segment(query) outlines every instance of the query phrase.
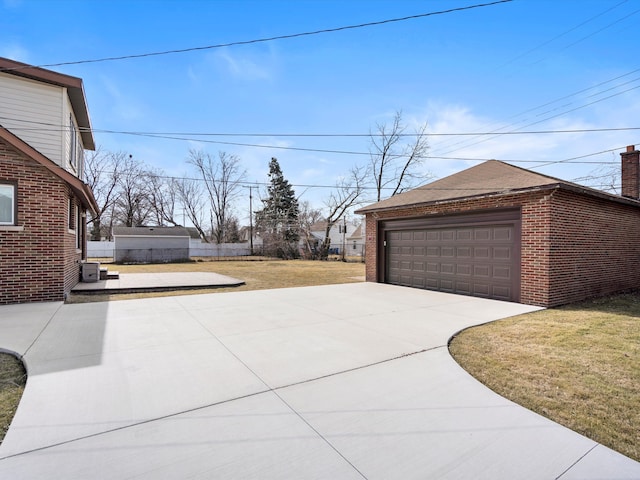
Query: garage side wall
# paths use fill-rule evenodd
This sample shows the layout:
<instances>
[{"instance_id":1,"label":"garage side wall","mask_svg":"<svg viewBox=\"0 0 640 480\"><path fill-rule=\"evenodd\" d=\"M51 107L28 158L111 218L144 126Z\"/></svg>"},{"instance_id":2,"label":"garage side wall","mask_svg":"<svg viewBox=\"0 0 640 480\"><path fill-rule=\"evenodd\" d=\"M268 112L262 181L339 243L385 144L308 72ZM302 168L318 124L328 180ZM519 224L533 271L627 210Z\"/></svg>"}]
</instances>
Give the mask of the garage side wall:
<instances>
[{"instance_id":1,"label":"garage side wall","mask_svg":"<svg viewBox=\"0 0 640 480\"><path fill-rule=\"evenodd\" d=\"M373 282L384 282L383 266L379 260L379 252L383 247L379 238L380 226L379 221L404 218L417 218L429 216L488 212L497 209L519 208L521 212L521 280L520 301L525 304L547 306L549 302L549 262L551 227L550 222L551 215L550 202L552 196L551 191L538 191L514 195L486 197L462 201L449 202L440 204L396 209L389 211L371 213L367 214L366 229L366 280Z\"/></svg>"},{"instance_id":2,"label":"garage side wall","mask_svg":"<svg viewBox=\"0 0 640 480\"><path fill-rule=\"evenodd\" d=\"M553 197L551 213L552 217L548 306L554 306L640 287L640 212L639 208L561 190L556 192Z\"/></svg>"}]
</instances>

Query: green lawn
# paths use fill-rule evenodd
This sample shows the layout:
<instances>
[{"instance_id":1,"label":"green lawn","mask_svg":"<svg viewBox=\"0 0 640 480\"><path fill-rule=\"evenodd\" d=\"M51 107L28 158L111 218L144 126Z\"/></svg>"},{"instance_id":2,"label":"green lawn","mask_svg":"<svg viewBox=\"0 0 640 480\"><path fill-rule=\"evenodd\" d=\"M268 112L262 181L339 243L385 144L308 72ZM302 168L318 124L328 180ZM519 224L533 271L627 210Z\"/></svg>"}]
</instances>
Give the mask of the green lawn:
<instances>
[{"instance_id":1,"label":"green lawn","mask_svg":"<svg viewBox=\"0 0 640 480\"><path fill-rule=\"evenodd\" d=\"M619 295L519 316L469 329L454 338L450 345L451 352L460 365L491 389L511 400L572 429L602 444L640 461L640 293Z\"/></svg>"}]
</instances>

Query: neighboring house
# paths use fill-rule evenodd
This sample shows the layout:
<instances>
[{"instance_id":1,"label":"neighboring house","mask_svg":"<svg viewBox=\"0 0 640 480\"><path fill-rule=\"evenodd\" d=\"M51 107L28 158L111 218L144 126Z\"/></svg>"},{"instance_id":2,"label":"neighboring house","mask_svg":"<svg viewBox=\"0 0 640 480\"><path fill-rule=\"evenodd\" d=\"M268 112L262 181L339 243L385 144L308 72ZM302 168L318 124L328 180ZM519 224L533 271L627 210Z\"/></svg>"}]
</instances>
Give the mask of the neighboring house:
<instances>
[{"instance_id":1,"label":"neighboring house","mask_svg":"<svg viewBox=\"0 0 640 480\"><path fill-rule=\"evenodd\" d=\"M355 213L366 214L366 280L552 307L640 286L640 153L631 145L622 156L622 197L536 173L494 160L486 162L437 181L363 208Z\"/></svg>"},{"instance_id":2,"label":"neighboring house","mask_svg":"<svg viewBox=\"0 0 640 480\"><path fill-rule=\"evenodd\" d=\"M190 257L190 233L185 227L113 227L113 234L115 249L115 261L121 263L158 263L188 261Z\"/></svg>"},{"instance_id":3,"label":"neighboring house","mask_svg":"<svg viewBox=\"0 0 640 480\"><path fill-rule=\"evenodd\" d=\"M0 304L62 300L80 280L80 264L86 257L86 215L95 213L98 208L90 188L82 181L85 149L95 149L87 106L81 79L6 59L0 57Z\"/></svg>"},{"instance_id":4,"label":"neighboring house","mask_svg":"<svg viewBox=\"0 0 640 480\"><path fill-rule=\"evenodd\" d=\"M346 255L351 256L364 256L365 251L364 230L365 232L364 222L357 226L356 230L348 237L346 242L347 244L346 249L347 247Z\"/></svg>"},{"instance_id":5,"label":"neighboring house","mask_svg":"<svg viewBox=\"0 0 640 480\"><path fill-rule=\"evenodd\" d=\"M330 243L329 254L341 254L345 249L347 255L352 255L351 246L347 240L359 227L350 222L345 223L340 221L331 226L329 233ZM310 247L317 249L322 245L326 235L327 222L317 222L309 228L310 237L309 239ZM306 242L306 238L300 241Z\"/></svg>"}]
</instances>

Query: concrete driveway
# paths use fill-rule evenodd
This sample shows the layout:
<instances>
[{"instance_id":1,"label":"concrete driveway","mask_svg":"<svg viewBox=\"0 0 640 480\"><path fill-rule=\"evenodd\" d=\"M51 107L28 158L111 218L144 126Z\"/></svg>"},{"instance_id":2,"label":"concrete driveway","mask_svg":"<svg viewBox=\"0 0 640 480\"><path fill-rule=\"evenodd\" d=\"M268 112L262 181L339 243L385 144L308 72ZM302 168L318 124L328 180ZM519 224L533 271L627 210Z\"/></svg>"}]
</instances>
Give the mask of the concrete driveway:
<instances>
[{"instance_id":1,"label":"concrete driveway","mask_svg":"<svg viewBox=\"0 0 640 480\"><path fill-rule=\"evenodd\" d=\"M371 283L67 305L52 303L0 307L0 347L23 355L29 371L28 384L13 423L0 449L0 479L127 479L246 478L267 479L409 479L413 478L536 479L640 478L640 464L518 406L491 392L463 371L448 354L447 341L456 332L469 326L534 310L529 306Z\"/></svg>"}]
</instances>

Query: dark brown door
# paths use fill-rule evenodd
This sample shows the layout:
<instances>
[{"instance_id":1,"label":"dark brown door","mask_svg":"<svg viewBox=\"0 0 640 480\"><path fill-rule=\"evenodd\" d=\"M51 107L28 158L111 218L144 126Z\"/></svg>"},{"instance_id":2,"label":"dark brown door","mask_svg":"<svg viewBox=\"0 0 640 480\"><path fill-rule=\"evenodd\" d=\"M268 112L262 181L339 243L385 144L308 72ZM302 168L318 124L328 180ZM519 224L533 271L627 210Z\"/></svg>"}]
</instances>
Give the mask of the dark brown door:
<instances>
[{"instance_id":1,"label":"dark brown door","mask_svg":"<svg viewBox=\"0 0 640 480\"><path fill-rule=\"evenodd\" d=\"M507 224L430 227L400 230L389 229L385 232L387 265L385 279L387 283L509 301L519 301L519 260L519 230L515 222Z\"/></svg>"}]
</instances>

